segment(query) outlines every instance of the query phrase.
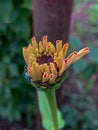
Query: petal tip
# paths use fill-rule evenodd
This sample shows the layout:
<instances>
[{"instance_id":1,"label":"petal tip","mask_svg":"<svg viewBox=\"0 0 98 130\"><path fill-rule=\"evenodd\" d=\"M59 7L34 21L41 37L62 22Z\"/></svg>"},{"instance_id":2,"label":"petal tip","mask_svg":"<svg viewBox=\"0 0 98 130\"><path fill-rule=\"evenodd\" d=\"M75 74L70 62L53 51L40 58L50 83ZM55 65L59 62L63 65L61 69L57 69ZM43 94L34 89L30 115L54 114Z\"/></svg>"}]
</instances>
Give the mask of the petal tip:
<instances>
[{"instance_id":1,"label":"petal tip","mask_svg":"<svg viewBox=\"0 0 98 130\"><path fill-rule=\"evenodd\" d=\"M50 74L49 78L51 81L54 77L54 74Z\"/></svg>"}]
</instances>

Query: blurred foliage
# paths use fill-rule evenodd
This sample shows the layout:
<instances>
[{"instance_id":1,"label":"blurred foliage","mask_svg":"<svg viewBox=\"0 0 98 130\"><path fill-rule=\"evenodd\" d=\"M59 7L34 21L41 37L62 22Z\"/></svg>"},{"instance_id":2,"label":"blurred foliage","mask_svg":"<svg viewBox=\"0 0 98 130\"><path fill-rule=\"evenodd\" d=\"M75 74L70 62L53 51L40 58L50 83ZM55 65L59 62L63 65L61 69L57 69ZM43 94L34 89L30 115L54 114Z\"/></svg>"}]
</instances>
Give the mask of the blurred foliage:
<instances>
[{"instance_id":1,"label":"blurred foliage","mask_svg":"<svg viewBox=\"0 0 98 130\"><path fill-rule=\"evenodd\" d=\"M87 10L88 18L89 22L94 25L98 24L96 20L97 18L98 20L98 5L96 4L92 4ZM89 16L89 14L90 14L90 15Z\"/></svg>"},{"instance_id":2,"label":"blurred foliage","mask_svg":"<svg viewBox=\"0 0 98 130\"><path fill-rule=\"evenodd\" d=\"M23 76L23 72L24 68L23 67L25 64L22 54L22 47L27 45L25 44L28 43L28 38L29 40L31 36L32 24L31 5L31 0L0 0L0 117L8 118L10 120L21 119L21 116L24 112L28 118L31 117L31 112L34 111L35 111L35 102L33 96L34 98L34 90L31 91L31 89L29 85L25 80Z\"/></svg>"},{"instance_id":3,"label":"blurred foliage","mask_svg":"<svg viewBox=\"0 0 98 130\"><path fill-rule=\"evenodd\" d=\"M72 14L71 34L69 40L71 51L75 50L77 51L81 48L85 47L86 46L90 47L90 53L86 55L84 59L81 59L73 64L72 69L73 67L74 74L77 74L78 76L78 78L83 79L81 80L79 85L83 86L83 80L85 81L86 78L86 82L85 85L88 89L86 90L89 90L92 86L93 88L93 81L91 79L94 74L98 72L98 36L97 38L98 32L98 21L97 23L98 15L98 9L97 0L87 0L79 1L81 0L76 1L76 0L74 2L75 5ZM76 79L75 81L77 82ZM88 87L89 85L89 88Z\"/></svg>"},{"instance_id":4,"label":"blurred foliage","mask_svg":"<svg viewBox=\"0 0 98 130\"><path fill-rule=\"evenodd\" d=\"M82 94L75 94L69 93L67 96L67 98L69 98L67 106L66 103L62 108L62 112L66 123L65 128L65 129L70 130L97 130L98 128L98 109L96 106L96 102L94 101L94 97L92 97L88 96L86 92L92 88L93 86L94 88L94 80L92 80L92 78L98 71L98 36L97 38L98 32L98 21L97 23L98 15L98 7L97 0L82 0L84 1L78 0L74 0L75 4L74 9L72 15L71 34L69 38L70 48L70 52L74 51L74 50L78 51L82 48L86 46L90 47L90 53L88 54L83 58L78 61L75 62L72 66L73 73L73 77L71 80L74 86L77 86L81 93ZM92 95L94 96L94 94L92 91ZM78 76L78 80L77 78Z\"/></svg>"},{"instance_id":5,"label":"blurred foliage","mask_svg":"<svg viewBox=\"0 0 98 130\"><path fill-rule=\"evenodd\" d=\"M88 42L88 47L90 47L90 53L88 54L83 58L77 61L72 65L72 68L75 76L76 74L78 77L78 79L74 78L73 79L77 87L78 87L82 86L83 89L87 90L91 89L92 86L93 88L93 83L94 83L91 79L94 74L98 71L98 48L93 46L94 45L90 45ZM81 39L74 35L70 35L69 39L70 47L70 52L74 51L74 50L78 51L82 48L84 47L84 46ZM83 79L85 83L85 87L83 87L83 81Z\"/></svg>"},{"instance_id":6,"label":"blurred foliage","mask_svg":"<svg viewBox=\"0 0 98 130\"><path fill-rule=\"evenodd\" d=\"M70 104L68 105L63 106L62 109L63 116L65 120L65 129L68 130L98 130L98 112L95 106L94 100L92 100L92 98L86 95L81 95L74 94L70 95L67 95L67 98L70 100Z\"/></svg>"}]
</instances>

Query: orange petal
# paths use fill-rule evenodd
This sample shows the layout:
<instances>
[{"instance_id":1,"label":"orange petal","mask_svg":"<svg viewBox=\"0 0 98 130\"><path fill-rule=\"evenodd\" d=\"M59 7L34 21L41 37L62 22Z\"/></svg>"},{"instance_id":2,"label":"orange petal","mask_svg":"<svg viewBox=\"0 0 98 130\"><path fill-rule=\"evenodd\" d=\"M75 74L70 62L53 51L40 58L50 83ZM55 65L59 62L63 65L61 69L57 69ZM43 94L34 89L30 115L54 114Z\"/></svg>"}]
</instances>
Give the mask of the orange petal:
<instances>
[{"instance_id":1,"label":"orange petal","mask_svg":"<svg viewBox=\"0 0 98 130\"><path fill-rule=\"evenodd\" d=\"M62 57L60 58L65 58L65 56L66 56L69 45L67 42L66 44L64 44L62 49L59 53L58 56Z\"/></svg>"},{"instance_id":2,"label":"orange petal","mask_svg":"<svg viewBox=\"0 0 98 130\"><path fill-rule=\"evenodd\" d=\"M58 57L56 57L54 61L56 64L58 69L61 69L63 60L60 56Z\"/></svg>"},{"instance_id":3,"label":"orange petal","mask_svg":"<svg viewBox=\"0 0 98 130\"><path fill-rule=\"evenodd\" d=\"M43 36L42 43L43 41L44 52L46 50L47 38L47 36Z\"/></svg>"},{"instance_id":4,"label":"orange petal","mask_svg":"<svg viewBox=\"0 0 98 130\"><path fill-rule=\"evenodd\" d=\"M36 58L32 57L29 57L28 60L28 66L31 67L32 67L32 63L36 61Z\"/></svg>"},{"instance_id":5,"label":"orange petal","mask_svg":"<svg viewBox=\"0 0 98 130\"><path fill-rule=\"evenodd\" d=\"M67 57L69 58L64 59L62 65L62 66L59 72L59 76L61 76L65 70L69 67L72 62L74 62L77 55L77 52L74 52Z\"/></svg>"},{"instance_id":6,"label":"orange petal","mask_svg":"<svg viewBox=\"0 0 98 130\"><path fill-rule=\"evenodd\" d=\"M58 75L58 73L54 63L50 63L50 72L54 74L56 78Z\"/></svg>"},{"instance_id":7,"label":"orange petal","mask_svg":"<svg viewBox=\"0 0 98 130\"><path fill-rule=\"evenodd\" d=\"M28 55L27 48L25 46L23 49L23 56L26 63L28 66Z\"/></svg>"},{"instance_id":8,"label":"orange petal","mask_svg":"<svg viewBox=\"0 0 98 130\"><path fill-rule=\"evenodd\" d=\"M57 40L56 43L56 50L58 54L61 50L62 48L62 40Z\"/></svg>"},{"instance_id":9,"label":"orange petal","mask_svg":"<svg viewBox=\"0 0 98 130\"><path fill-rule=\"evenodd\" d=\"M42 81L43 83L48 81L49 80L49 76L47 72L44 72L42 77Z\"/></svg>"},{"instance_id":10,"label":"orange petal","mask_svg":"<svg viewBox=\"0 0 98 130\"><path fill-rule=\"evenodd\" d=\"M50 44L50 49L51 53L55 53L55 49L56 50L54 45L52 44Z\"/></svg>"},{"instance_id":11,"label":"orange petal","mask_svg":"<svg viewBox=\"0 0 98 130\"><path fill-rule=\"evenodd\" d=\"M31 40L32 42L32 46L33 44L34 49L38 48L38 43L37 45L36 38L34 36Z\"/></svg>"},{"instance_id":12,"label":"orange petal","mask_svg":"<svg viewBox=\"0 0 98 130\"><path fill-rule=\"evenodd\" d=\"M90 50L87 46L86 48L84 48L77 53L77 57L76 57L75 61L79 59L91 51Z\"/></svg>"},{"instance_id":13,"label":"orange petal","mask_svg":"<svg viewBox=\"0 0 98 130\"><path fill-rule=\"evenodd\" d=\"M28 67L27 70L28 75L31 77L33 81L36 81L37 80L35 75L36 75L35 71L32 67Z\"/></svg>"},{"instance_id":14,"label":"orange petal","mask_svg":"<svg viewBox=\"0 0 98 130\"><path fill-rule=\"evenodd\" d=\"M52 72L49 76L49 82L50 84L55 83L56 76L55 78L55 76Z\"/></svg>"},{"instance_id":15,"label":"orange petal","mask_svg":"<svg viewBox=\"0 0 98 130\"><path fill-rule=\"evenodd\" d=\"M67 58L67 63L68 67L72 62L74 62L76 58L78 53L74 51L74 52L70 54Z\"/></svg>"},{"instance_id":16,"label":"orange petal","mask_svg":"<svg viewBox=\"0 0 98 130\"><path fill-rule=\"evenodd\" d=\"M44 49L42 42L40 40L39 45L39 53L41 53L45 50Z\"/></svg>"},{"instance_id":17,"label":"orange petal","mask_svg":"<svg viewBox=\"0 0 98 130\"><path fill-rule=\"evenodd\" d=\"M46 50L44 50L48 53L50 50L50 48L51 42L47 42L46 45Z\"/></svg>"},{"instance_id":18,"label":"orange petal","mask_svg":"<svg viewBox=\"0 0 98 130\"><path fill-rule=\"evenodd\" d=\"M69 44L67 42L65 45L64 43L62 50L64 58L65 58L68 50Z\"/></svg>"},{"instance_id":19,"label":"orange petal","mask_svg":"<svg viewBox=\"0 0 98 130\"><path fill-rule=\"evenodd\" d=\"M33 65L33 67L35 71L36 75L35 74L37 81L41 81L42 77L42 75L41 71L39 67L39 64L35 62Z\"/></svg>"},{"instance_id":20,"label":"orange petal","mask_svg":"<svg viewBox=\"0 0 98 130\"><path fill-rule=\"evenodd\" d=\"M62 66L60 70L59 71L59 75L60 77L67 68L67 59L65 60L63 60Z\"/></svg>"},{"instance_id":21,"label":"orange petal","mask_svg":"<svg viewBox=\"0 0 98 130\"><path fill-rule=\"evenodd\" d=\"M48 65L46 63L43 65L44 71L48 73L48 76L50 74L50 70Z\"/></svg>"}]
</instances>

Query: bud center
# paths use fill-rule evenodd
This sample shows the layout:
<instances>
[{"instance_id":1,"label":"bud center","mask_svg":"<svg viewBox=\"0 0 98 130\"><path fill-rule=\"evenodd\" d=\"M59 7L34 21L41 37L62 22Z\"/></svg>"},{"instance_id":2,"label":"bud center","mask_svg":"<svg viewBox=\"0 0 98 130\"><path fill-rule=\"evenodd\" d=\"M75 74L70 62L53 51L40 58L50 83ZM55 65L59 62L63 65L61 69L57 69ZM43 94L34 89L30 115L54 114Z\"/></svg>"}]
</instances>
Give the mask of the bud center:
<instances>
[{"instance_id":1,"label":"bud center","mask_svg":"<svg viewBox=\"0 0 98 130\"><path fill-rule=\"evenodd\" d=\"M44 54L42 54L42 55L37 57L37 63L41 64L39 65L46 63L49 65L51 61L52 63L54 61L53 56Z\"/></svg>"}]
</instances>

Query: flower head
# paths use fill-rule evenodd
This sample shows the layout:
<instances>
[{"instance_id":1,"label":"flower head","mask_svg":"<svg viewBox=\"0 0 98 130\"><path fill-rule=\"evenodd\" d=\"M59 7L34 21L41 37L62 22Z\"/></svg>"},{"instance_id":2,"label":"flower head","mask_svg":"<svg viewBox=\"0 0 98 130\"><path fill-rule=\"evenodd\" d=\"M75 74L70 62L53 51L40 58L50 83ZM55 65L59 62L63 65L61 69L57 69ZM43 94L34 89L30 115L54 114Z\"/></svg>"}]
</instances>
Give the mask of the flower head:
<instances>
[{"instance_id":1,"label":"flower head","mask_svg":"<svg viewBox=\"0 0 98 130\"><path fill-rule=\"evenodd\" d=\"M58 80L59 82L59 77L64 76L66 69L74 62L79 59L83 56L89 52L89 48L88 47L84 48L81 50L77 52L75 51L72 53L67 57L66 56L68 50L69 44L67 43L66 42L63 46L61 40L57 40L56 43L56 47L50 42L47 41L47 36L44 36L40 42L38 43L37 44L36 40L34 36L31 40L31 43L26 47L23 48L23 55L27 66L26 71L26 75L30 77L31 81L35 82L36 83L45 84L43 87L43 84L41 88L46 89L46 84L55 84Z\"/></svg>"}]
</instances>

